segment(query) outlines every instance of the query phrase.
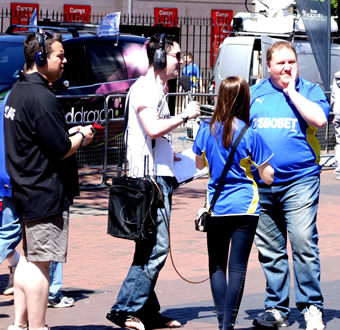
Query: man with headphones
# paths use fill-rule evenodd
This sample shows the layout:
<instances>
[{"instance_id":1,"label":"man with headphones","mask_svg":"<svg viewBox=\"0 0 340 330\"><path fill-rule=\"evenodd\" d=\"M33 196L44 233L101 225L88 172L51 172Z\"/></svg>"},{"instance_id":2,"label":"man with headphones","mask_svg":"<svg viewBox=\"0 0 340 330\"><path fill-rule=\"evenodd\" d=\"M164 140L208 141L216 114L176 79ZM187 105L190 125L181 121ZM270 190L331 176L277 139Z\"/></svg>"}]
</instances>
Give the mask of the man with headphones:
<instances>
[{"instance_id":1,"label":"man with headphones","mask_svg":"<svg viewBox=\"0 0 340 330\"><path fill-rule=\"evenodd\" d=\"M170 216L172 195L175 182L173 164L175 156L172 146L172 137L171 132L177 127L184 124L187 120L197 117L200 113L199 103L195 101L190 102L184 112L171 118L166 97L166 88L168 80L177 78L182 61L180 45L169 36L156 34L149 39L147 46L147 52L149 63L149 69L146 75L139 78L130 89L127 102L128 119L126 135L128 133L127 157L129 164L129 176L142 177L147 174L153 176L161 189L164 201L160 203L157 214L157 234L155 239L136 243L134 258L128 274L121 288L116 301L106 318L123 328L134 329L177 328L181 327L181 323L160 314L160 306L154 289L160 271L164 266L169 250L169 236L167 220Z\"/></svg>"},{"instance_id":2,"label":"man with headphones","mask_svg":"<svg viewBox=\"0 0 340 330\"><path fill-rule=\"evenodd\" d=\"M50 88L50 84L61 77L66 62L61 35L40 32L27 36L24 45L24 52L27 71L22 74L12 90L7 100L4 113L5 146L7 171L11 179L13 198L16 210L22 223L24 257L21 257L14 274L14 289L15 317L14 324L9 326L8 330L26 329L35 330L43 330L48 329L45 322L49 291L49 266L51 261L66 262L68 235L69 208L75 196L79 194L79 186L75 153L80 146L89 144L93 140L92 125L74 127L68 131L63 111L54 94Z\"/></svg>"}]
</instances>

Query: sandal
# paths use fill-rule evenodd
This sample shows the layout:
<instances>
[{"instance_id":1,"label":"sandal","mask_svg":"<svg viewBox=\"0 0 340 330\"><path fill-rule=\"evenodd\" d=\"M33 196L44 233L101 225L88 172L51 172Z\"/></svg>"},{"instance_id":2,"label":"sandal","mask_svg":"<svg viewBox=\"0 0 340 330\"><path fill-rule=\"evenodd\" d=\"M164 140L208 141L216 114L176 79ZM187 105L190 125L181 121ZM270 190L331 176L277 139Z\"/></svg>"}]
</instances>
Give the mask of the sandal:
<instances>
[{"instance_id":1,"label":"sandal","mask_svg":"<svg viewBox=\"0 0 340 330\"><path fill-rule=\"evenodd\" d=\"M125 329L133 330L134 329L141 330L145 330L145 328L141 320L134 316L129 316L125 321L124 323Z\"/></svg>"},{"instance_id":2,"label":"sandal","mask_svg":"<svg viewBox=\"0 0 340 330\"><path fill-rule=\"evenodd\" d=\"M163 314L158 314L154 317L149 319L149 321L145 321L145 328L148 329L155 329L170 328L174 329L175 328L181 328L182 326L182 324L178 321L162 315Z\"/></svg>"},{"instance_id":3,"label":"sandal","mask_svg":"<svg viewBox=\"0 0 340 330\"><path fill-rule=\"evenodd\" d=\"M131 330L145 330L144 324L142 323L140 319L135 316L124 313L118 313L114 311L112 311L106 315L106 318L113 323L124 329Z\"/></svg>"},{"instance_id":4,"label":"sandal","mask_svg":"<svg viewBox=\"0 0 340 330\"><path fill-rule=\"evenodd\" d=\"M164 324L166 329L166 327L169 328L181 328L182 326L182 324L178 321L174 319L169 319L169 321ZM167 317L166 319L168 319Z\"/></svg>"}]
</instances>

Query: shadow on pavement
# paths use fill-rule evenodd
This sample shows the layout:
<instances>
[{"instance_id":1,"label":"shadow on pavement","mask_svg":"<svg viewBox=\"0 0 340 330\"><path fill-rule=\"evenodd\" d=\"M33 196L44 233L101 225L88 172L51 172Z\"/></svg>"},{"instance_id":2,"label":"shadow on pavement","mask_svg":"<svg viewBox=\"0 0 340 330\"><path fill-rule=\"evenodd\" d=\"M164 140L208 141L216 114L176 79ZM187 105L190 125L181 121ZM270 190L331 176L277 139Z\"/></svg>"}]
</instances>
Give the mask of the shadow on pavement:
<instances>
[{"instance_id":1,"label":"shadow on pavement","mask_svg":"<svg viewBox=\"0 0 340 330\"><path fill-rule=\"evenodd\" d=\"M12 299L12 300L0 302L0 307L2 307L14 305L14 299ZM4 317L3 316L3 314L0 314L0 318Z\"/></svg>"},{"instance_id":2,"label":"shadow on pavement","mask_svg":"<svg viewBox=\"0 0 340 330\"><path fill-rule=\"evenodd\" d=\"M77 301L89 298L89 295L103 293L103 291L99 290L94 290L96 291L83 289L75 288L68 288L65 290L66 289L62 289L62 291L63 295L74 299L76 301Z\"/></svg>"},{"instance_id":3,"label":"shadow on pavement","mask_svg":"<svg viewBox=\"0 0 340 330\"><path fill-rule=\"evenodd\" d=\"M162 310L162 314L173 319L175 319L179 321L184 325L189 321L194 320L200 320L208 318L212 318L216 319L215 306L194 306L192 307L177 308L167 309L163 311Z\"/></svg>"},{"instance_id":4,"label":"shadow on pavement","mask_svg":"<svg viewBox=\"0 0 340 330\"><path fill-rule=\"evenodd\" d=\"M112 327L111 326L99 325L92 325L74 326L64 326L64 325L62 326L50 327L51 330L71 330L75 329L88 330L99 330L112 329Z\"/></svg>"},{"instance_id":5,"label":"shadow on pavement","mask_svg":"<svg viewBox=\"0 0 340 330\"><path fill-rule=\"evenodd\" d=\"M0 292L2 293L5 289L7 285L9 276L10 275L6 274L4 275L0 275Z\"/></svg>"},{"instance_id":6,"label":"shadow on pavement","mask_svg":"<svg viewBox=\"0 0 340 330\"><path fill-rule=\"evenodd\" d=\"M324 315L323 319L325 323L325 324L327 328L327 323L333 320L334 319L340 319L340 310L330 309L326 309L328 308L324 309Z\"/></svg>"}]
</instances>

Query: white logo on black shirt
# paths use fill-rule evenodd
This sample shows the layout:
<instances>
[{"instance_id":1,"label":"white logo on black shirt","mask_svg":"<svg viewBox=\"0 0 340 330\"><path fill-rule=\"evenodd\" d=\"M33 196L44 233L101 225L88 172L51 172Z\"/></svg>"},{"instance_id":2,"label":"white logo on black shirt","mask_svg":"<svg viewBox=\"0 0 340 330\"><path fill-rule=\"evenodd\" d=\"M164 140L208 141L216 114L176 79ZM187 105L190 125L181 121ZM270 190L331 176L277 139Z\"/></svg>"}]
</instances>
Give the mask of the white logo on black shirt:
<instances>
[{"instance_id":1,"label":"white logo on black shirt","mask_svg":"<svg viewBox=\"0 0 340 330\"><path fill-rule=\"evenodd\" d=\"M5 108L5 118L9 119L14 120L16 110L14 108L7 106Z\"/></svg>"}]
</instances>

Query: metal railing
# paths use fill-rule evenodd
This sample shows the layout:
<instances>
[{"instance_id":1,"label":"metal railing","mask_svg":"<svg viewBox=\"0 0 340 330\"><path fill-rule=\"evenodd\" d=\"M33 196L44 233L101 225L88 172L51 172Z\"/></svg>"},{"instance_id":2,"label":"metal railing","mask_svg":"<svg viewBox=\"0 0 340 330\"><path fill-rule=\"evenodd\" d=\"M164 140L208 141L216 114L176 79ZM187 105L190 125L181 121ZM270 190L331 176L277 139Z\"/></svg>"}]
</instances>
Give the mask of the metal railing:
<instances>
[{"instance_id":1,"label":"metal railing","mask_svg":"<svg viewBox=\"0 0 340 330\"><path fill-rule=\"evenodd\" d=\"M222 44L225 34L226 24L224 21L213 22L211 18L178 17L175 25L179 32L179 40L183 53L190 52L193 54L193 62L198 65L201 75L201 80L202 84L195 95L197 100L202 104L207 104L209 94L203 92L208 90L211 78L214 55L211 45L212 39L212 31L216 28L222 32L217 35L216 45ZM121 151L123 142L121 129L123 124L123 118L117 118L114 120L108 119L103 132L97 132L93 146L85 148L81 148L77 154L77 158L80 165L79 170L80 175L102 174L102 182L106 184L107 173L117 171ZM106 14L93 14L89 17L64 17L64 13L46 10L44 11L40 10L39 15L39 24L49 23L53 24L57 24L61 22L72 21L72 23L81 23L81 21L95 25L99 23ZM331 157L334 152L335 142L334 129L331 114L328 124L325 128L318 130L317 135L321 144L322 156ZM167 26L168 25L156 21L155 17L151 15L130 15L121 14L121 26L138 27L141 31L143 27ZM18 23L29 18L32 13L26 12L13 12L7 8L0 9L0 31L2 32L12 23L13 19L18 20ZM185 95L180 93L172 93L168 95L177 98L172 113L176 114L181 111L185 100ZM102 103L105 114L108 112L109 100L115 96L110 96ZM74 96L63 96L62 98L74 98ZM84 124L93 122L87 121L83 121ZM176 91L180 90L177 84ZM171 27L174 22L169 22ZM80 99L84 100L83 94ZM192 130L189 126L188 131Z\"/></svg>"},{"instance_id":2,"label":"metal railing","mask_svg":"<svg viewBox=\"0 0 340 330\"><path fill-rule=\"evenodd\" d=\"M179 30L179 40L183 54L190 51L193 55L193 62L198 66L200 70L202 86L199 92L208 90L213 62L214 54L211 54L219 47L217 46L224 41L223 33L217 37L215 48L211 49L212 38L211 33L212 29L216 27L223 32L226 28L226 23L221 21L213 22L211 18L178 17L175 27L173 27L173 22L163 23L158 22L154 15L140 15L136 14L131 16L122 13L120 20L121 30L128 31L131 29L138 27L139 33L143 33L145 27L156 27L160 26L164 28L171 28ZM45 25L58 26L58 24L73 24L79 31L86 28L87 23L94 25L98 25L105 15L105 13L97 14L92 14L88 17L81 16L65 17L64 12L59 12L47 10L40 10L38 24ZM0 8L0 32L3 33L14 21L18 24L27 24L32 14L30 11L12 11L8 8ZM83 28L81 22L86 22Z\"/></svg>"},{"instance_id":3,"label":"metal railing","mask_svg":"<svg viewBox=\"0 0 340 330\"><path fill-rule=\"evenodd\" d=\"M99 94L89 94L85 95L58 95L57 98L62 103L68 128L78 125L85 125L99 123L103 126L103 130L94 130L94 140L88 146L79 148L76 153L78 165L78 170L79 176L83 176L101 174L101 183L97 184L87 181L86 184L87 189L91 187L96 188L105 187L107 182L108 173L113 172L118 172L118 165L121 161L121 150L123 150L123 134L122 129L124 118L109 118L109 102L114 98L125 98L127 94L114 94L107 96ZM96 111L86 106L91 106L95 99L97 106L104 110ZM74 104L83 109L82 112L74 112ZM86 120L84 120L85 114L87 114ZM87 110L83 110L84 106Z\"/></svg>"}]
</instances>

